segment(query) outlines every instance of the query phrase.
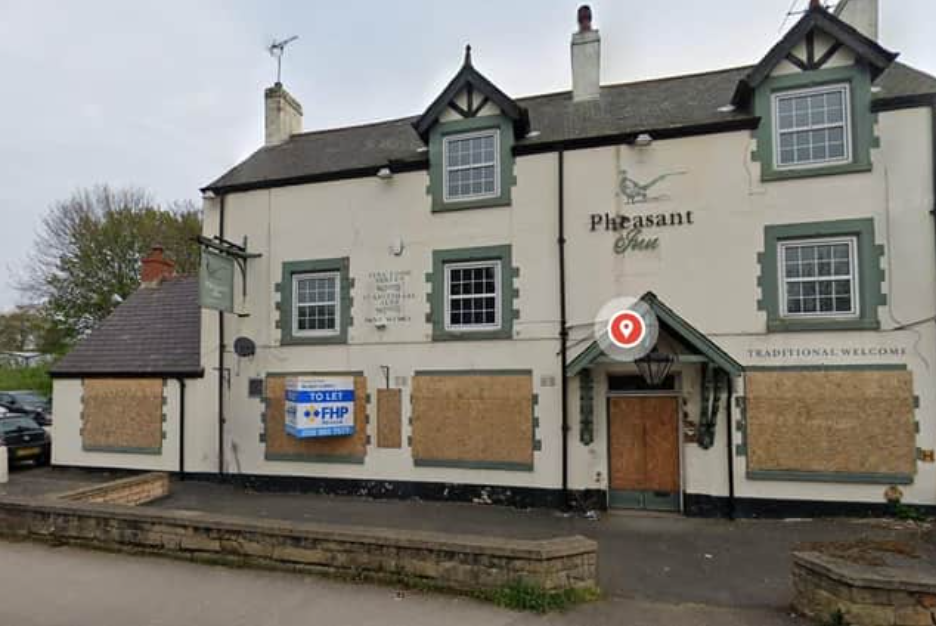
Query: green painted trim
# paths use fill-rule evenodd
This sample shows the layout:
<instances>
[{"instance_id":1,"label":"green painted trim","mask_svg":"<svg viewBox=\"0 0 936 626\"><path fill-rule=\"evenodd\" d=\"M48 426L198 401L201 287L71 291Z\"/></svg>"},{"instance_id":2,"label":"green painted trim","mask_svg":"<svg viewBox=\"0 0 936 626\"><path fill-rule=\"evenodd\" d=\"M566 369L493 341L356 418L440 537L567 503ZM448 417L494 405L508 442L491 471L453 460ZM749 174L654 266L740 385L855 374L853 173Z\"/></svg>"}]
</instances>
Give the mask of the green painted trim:
<instances>
[{"instance_id":1,"label":"green painted trim","mask_svg":"<svg viewBox=\"0 0 936 626\"><path fill-rule=\"evenodd\" d=\"M604 353L597 341L594 341L581 353L571 361L567 367L566 374L569 378L578 375L596 362Z\"/></svg>"},{"instance_id":2,"label":"green painted trim","mask_svg":"<svg viewBox=\"0 0 936 626\"><path fill-rule=\"evenodd\" d=\"M82 451L93 453L108 453L133 454L157 456L162 454L162 447L146 448L123 447L117 446L112 447L108 446L89 446L82 443Z\"/></svg>"},{"instance_id":3,"label":"green painted trim","mask_svg":"<svg viewBox=\"0 0 936 626\"><path fill-rule=\"evenodd\" d=\"M899 474L817 472L789 471L782 470L770 471L758 471L748 470L746 475L749 480L802 482L825 482L855 484L907 485L914 483L913 475Z\"/></svg>"},{"instance_id":4,"label":"green painted trim","mask_svg":"<svg viewBox=\"0 0 936 626\"><path fill-rule=\"evenodd\" d=\"M346 344L348 340L348 330L352 323L351 310L354 302L351 297L350 262L348 257L341 258L295 261L290 261L282 263L282 287L280 291L279 326L281 337L280 345L315 345ZM339 333L332 336L312 337L292 336L292 275L311 272L337 272L340 276L340 306Z\"/></svg>"},{"instance_id":5,"label":"green painted trim","mask_svg":"<svg viewBox=\"0 0 936 626\"><path fill-rule=\"evenodd\" d=\"M842 364L840 365L792 365L786 366L782 365L772 366L747 366L747 371L761 372L778 371L801 371L805 372L816 371L903 371L908 369L907 364Z\"/></svg>"},{"instance_id":6,"label":"green painted trim","mask_svg":"<svg viewBox=\"0 0 936 626\"><path fill-rule=\"evenodd\" d=\"M582 444L588 446L594 442L594 381L591 370L587 369L582 369L579 374L579 439Z\"/></svg>"},{"instance_id":7,"label":"green painted trim","mask_svg":"<svg viewBox=\"0 0 936 626\"><path fill-rule=\"evenodd\" d=\"M884 274L880 264L885 250L876 243L874 222L873 218L864 218L764 226L764 251L759 255L761 295L759 308L767 313L767 331L772 332L821 331L834 330L880 330L877 307L885 305L887 301L883 292ZM857 238L857 255L859 290L859 317L848 319L801 319L785 318L781 317L778 247L781 242L788 240L849 236Z\"/></svg>"},{"instance_id":8,"label":"green painted trim","mask_svg":"<svg viewBox=\"0 0 936 626\"><path fill-rule=\"evenodd\" d=\"M304 376L347 376L364 377L365 375L363 371L282 371L278 372L269 372L264 377Z\"/></svg>"},{"instance_id":9,"label":"green painted trim","mask_svg":"<svg viewBox=\"0 0 936 626\"><path fill-rule=\"evenodd\" d=\"M608 495L608 503L611 508L647 510L652 511L679 511L680 505L680 492L661 494L651 491L609 490Z\"/></svg>"},{"instance_id":10,"label":"green painted trim","mask_svg":"<svg viewBox=\"0 0 936 626\"><path fill-rule=\"evenodd\" d=\"M512 189L516 184L513 153L514 139L514 129L513 122L505 116L495 115L437 123L430 132L429 143L429 175L430 181L427 191L432 198L432 213L510 206ZM500 195L494 197L478 200L445 202L443 190L444 180L443 166L444 162L443 147L445 138L451 135L481 131L499 128Z\"/></svg>"},{"instance_id":11,"label":"green painted trim","mask_svg":"<svg viewBox=\"0 0 936 626\"><path fill-rule=\"evenodd\" d=\"M265 461L282 462L309 463L351 464L364 464L365 460L364 456L337 455L293 454L273 453L265 452L264 457Z\"/></svg>"},{"instance_id":12,"label":"green painted trim","mask_svg":"<svg viewBox=\"0 0 936 626\"><path fill-rule=\"evenodd\" d=\"M761 163L761 181L766 182L872 171L871 149L877 140L874 134L874 119L871 112L871 82L868 69L858 65L852 66L808 71L768 78L757 88L754 99L754 113L762 119L757 131L757 154L754 160ZM846 163L824 166L797 168L776 168L774 162L774 143L772 98L776 94L786 91L823 86L833 84L848 84L851 97L850 119L851 123L851 135L850 140L852 160Z\"/></svg>"},{"instance_id":13,"label":"green painted trim","mask_svg":"<svg viewBox=\"0 0 936 626\"><path fill-rule=\"evenodd\" d=\"M449 460L431 459L418 459L414 458L414 467L439 468L468 469L485 470L517 471L532 472L534 468L532 464L506 462L484 461Z\"/></svg>"},{"instance_id":14,"label":"green painted trim","mask_svg":"<svg viewBox=\"0 0 936 626\"><path fill-rule=\"evenodd\" d=\"M431 282L431 291L429 295L430 311L434 341L463 341L505 339L513 339L514 304L511 296L514 292L514 273L512 269L512 252L510 244L483 247L437 250L433 251ZM451 263L500 260L501 268L500 304L501 308L501 328L496 330L482 331L450 331L445 329L445 294L444 265Z\"/></svg>"},{"instance_id":15,"label":"green painted trim","mask_svg":"<svg viewBox=\"0 0 936 626\"><path fill-rule=\"evenodd\" d=\"M482 369L476 370L446 369L444 370L415 370L413 376L492 376L533 376L533 369Z\"/></svg>"}]
</instances>

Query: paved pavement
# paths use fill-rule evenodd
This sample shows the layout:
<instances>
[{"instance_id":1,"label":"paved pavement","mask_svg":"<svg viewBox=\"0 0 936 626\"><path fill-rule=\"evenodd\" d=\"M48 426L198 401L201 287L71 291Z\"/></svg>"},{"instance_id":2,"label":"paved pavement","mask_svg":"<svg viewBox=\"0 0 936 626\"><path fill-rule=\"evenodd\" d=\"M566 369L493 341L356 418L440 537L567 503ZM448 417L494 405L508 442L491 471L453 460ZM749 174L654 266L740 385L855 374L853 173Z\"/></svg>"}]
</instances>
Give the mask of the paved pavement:
<instances>
[{"instance_id":1,"label":"paved pavement","mask_svg":"<svg viewBox=\"0 0 936 626\"><path fill-rule=\"evenodd\" d=\"M836 520L742 521L708 520L656 515L608 514L595 521L548 511L465 504L250 492L234 486L195 482L172 483L172 496L150 506L287 520L535 538L574 534L591 537L599 542L599 578L606 600L562 615L539 616L517 615L458 598L408 593L398 600L392 588L342 584L323 579L243 570L232 570L147 558L137 558L23 544L0 544L0 626L9 623L77 626L119 624L277 625L297 623L404 624L438 623L440 619L457 624L550 624L705 626L775 625L797 623L788 613L790 550L799 543L868 537L916 541L921 531L889 522ZM44 496L121 476L44 468L15 474L9 486L0 486L0 494Z\"/></svg>"},{"instance_id":2,"label":"paved pavement","mask_svg":"<svg viewBox=\"0 0 936 626\"><path fill-rule=\"evenodd\" d=\"M370 500L361 498L248 492L233 486L194 482L172 483L172 495L153 506L280 519L378 527L403 528L534 538L581 533L599 542L599 579L604 593L611 597L655 602L702 604L709 606L782 609L790 604L790 552L795 545L804 542L853 539L861 537L915 539L915 533L870 521L750 520L734 522L669 516L611 513L596 521L564 516L548 510L520 510L503 507L437 502Z\"/></svg>"},{"instance_id":3,"label":"paved pavement","mask_svg":"<svg viewBox=\"0 0 936 626\"><path fill-rule=\"evenodd\" d=\"M543 616L511 612L463 598L435 594L427 595L378 586L345 584L317 577L224 568L160 559L93 552L34 544L0 542L0 624L27 626L172 626L187 624L202 626L306 626L318 624L333 626L439 626L549 626L557 625L607 626L775 626L804 623L779 611L701 607L692 605L665 605L644 601L614 599L585 606L568 613Z\"/></svg>"},{"instance_id":4,"label":"paved pavement","mask_svg":"<svg viewBox=\"0 0 936 626\"><path fill-rule=\"evenodd\" d=\"M78 469L67 469L47 467L37 467L24 464L10 470L9 482L0 485L0 496L4 495L22 497L46 497L65 492L123 478L133 473L118 471L97 471L91 472Z\"/></svg>"}]
</instances>

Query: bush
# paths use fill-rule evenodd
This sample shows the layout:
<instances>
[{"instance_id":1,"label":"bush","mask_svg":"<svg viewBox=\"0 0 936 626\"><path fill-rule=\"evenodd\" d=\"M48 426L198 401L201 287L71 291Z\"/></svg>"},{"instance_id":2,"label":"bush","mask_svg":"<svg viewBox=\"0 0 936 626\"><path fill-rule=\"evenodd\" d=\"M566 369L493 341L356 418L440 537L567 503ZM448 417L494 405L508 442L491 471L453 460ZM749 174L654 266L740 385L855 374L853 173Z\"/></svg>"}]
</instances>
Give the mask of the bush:
<instances>
[{"instance_id":1,"label":"bush","mask_svg":"<svg viewBox=\"0 0 936 626\"><path fill-rule=\"evenodd\" d=\"M18 368L0 367L0 390L34 390L42 393L51 396L52 386L52 381L45 366L34 366L36 367Z\"/></svg>"}]
</instances>

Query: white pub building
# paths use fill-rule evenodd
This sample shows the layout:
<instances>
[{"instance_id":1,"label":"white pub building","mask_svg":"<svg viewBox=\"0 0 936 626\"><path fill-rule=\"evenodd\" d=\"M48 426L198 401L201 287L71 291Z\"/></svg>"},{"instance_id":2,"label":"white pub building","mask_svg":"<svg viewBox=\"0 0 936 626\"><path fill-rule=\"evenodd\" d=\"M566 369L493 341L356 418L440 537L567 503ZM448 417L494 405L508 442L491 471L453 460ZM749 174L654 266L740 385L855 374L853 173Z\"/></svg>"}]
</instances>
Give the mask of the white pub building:
<instances>
[{"instance_id":1,"label":"white pub building","mask_svg":"<svg viewBox=\"0 0 936 626\"><path fill-rule=\"evenodd\" d=\"M879 43L876 0L846 0L833 11L814 3L771 50L748 66L632 83L600 85L601 38L584 6L571 42L572 90L519 98L484 75L483 51L467 51L451 82L419 116L345 128L304 132L301 104L278 83L266 90L265 145L205 188L202 288L196 279L171 277L171 262L151 256L144 287L54 369L54 462L58 465L162 470L230 480L253 486L387 497L455 499L528 506L653 509L697 515L878 514L897 501L936 509L936 229L934 225L934 125L936 78L901 63ZM637 297L659 326L651 352L632 361L613 358L594 340L594 318L607 302L623 296ZM322 433L296 426L320 418L341 419Z\"/></svg>"}]
</instances>

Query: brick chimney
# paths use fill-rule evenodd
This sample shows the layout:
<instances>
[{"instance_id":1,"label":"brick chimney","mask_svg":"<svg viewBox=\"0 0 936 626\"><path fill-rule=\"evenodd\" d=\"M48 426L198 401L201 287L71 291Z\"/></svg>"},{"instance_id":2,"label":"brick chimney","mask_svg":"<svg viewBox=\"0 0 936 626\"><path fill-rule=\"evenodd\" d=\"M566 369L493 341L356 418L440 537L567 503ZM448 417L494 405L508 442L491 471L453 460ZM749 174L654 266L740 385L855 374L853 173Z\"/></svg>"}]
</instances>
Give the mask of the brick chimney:
<instances>
[{"instance_id":1,"label":"brick chimney","mask_svg":"<svg viewBox=\"0 0 936 626\"><path fill-rule=\"evenodd\" d=\"M573 102L592 100L599 98L600 92L600 81L601 41L599 31L592 28L592 11L588 5L582 5L577 11L578 31L572 35L571 50L573 93Z\"/></svg>"},{"instance_id":2,"label":"brick chimney","mask_svg":"<svg viewBox=\"0 0 936 626\"><path fill-rule=\"evenodd\" d=\"M175 263L164 256L164 248L159 245L154 245L151 249L149 255L142 259L141 282L141 286L148 288L158 287L162 280L173 277L175 273Z\"/></svg>"},{"instance_id":3,"label":"brick chimney","mask_svg":"<svg viewBox=\"0 0 936 626\"><path fill-rule=\"evenodd\" d=\"M271 146L285 142L294 134L302 132L302 106L292 95L287 92L281 83L277 82L265 91L265 146Z\"/></svg>"}]
</instances>

